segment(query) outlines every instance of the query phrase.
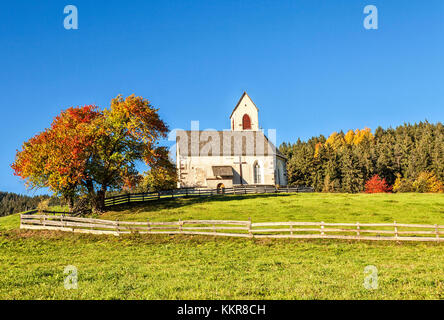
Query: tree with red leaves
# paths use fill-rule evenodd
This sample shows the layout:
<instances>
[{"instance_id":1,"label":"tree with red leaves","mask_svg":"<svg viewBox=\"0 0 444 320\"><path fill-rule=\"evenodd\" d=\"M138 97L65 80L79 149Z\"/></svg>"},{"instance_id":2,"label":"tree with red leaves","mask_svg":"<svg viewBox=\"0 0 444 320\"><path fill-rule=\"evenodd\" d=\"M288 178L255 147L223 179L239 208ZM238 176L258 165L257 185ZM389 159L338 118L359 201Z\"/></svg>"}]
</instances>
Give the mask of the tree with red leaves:
<instances>
[{"instance_id":1,"label":"tree with red leaves","mask_svg":"<svg viewBox=\"0 0 444 320\"><path fill-rule=\"evenodd\" d=\"M80 193L87 194L95 212L104 212L104 202L106 191L110 189L119 189L137 176L136 163L141 160L150 165L158 163L160 158L165 157L162 147L157 146L159 139L166 137L168 129L157 113L157 109L153 108L146 99L132 95L125 99L119 96L112 100L110 109L101 110L95 106L75 107L67 109L55 118L50 128L37 135L24 143L21 151L17 151L15 162L10 166L14 169L14 174L24 179L28 187L33 188L48 187L51 191L64 197L72 208L74 196Z\"/></svg>"},{"instance_id":2,"label":"tree with red leaves","mask_svg":"<svg viewBox=\"0 0 444 320\"><path fill-rule=\"evenodd\" d=\"M392 188L392 187L388 185L385 179L386 178L382 179L378 175L374 175L371 179L366 182L365 187L365 193L384 193L391 192Z\"/></svg>"},{"instance_id":3,"label":"tree with red leaves","mask_svg":"<svg viewBox=\"0 0 444 320\"><path fill-rule=\"evenodd\" d=\"M89 155L88 149L94 142L94 130L91 130L91 123L100 117L100 113L97 107L90 105L89 106L70 108L62 112L54 120L50 128L46 129L23 144L22 150L17 152L15 161L12 165L15 175L22 177L26 182L26 186L31 189L47 187L55 193L60 195L68 202L70 209L73 207L74 197L78 192L82 182L86 177L86 169L87 159Z\"/></svg>"}]
</instances>

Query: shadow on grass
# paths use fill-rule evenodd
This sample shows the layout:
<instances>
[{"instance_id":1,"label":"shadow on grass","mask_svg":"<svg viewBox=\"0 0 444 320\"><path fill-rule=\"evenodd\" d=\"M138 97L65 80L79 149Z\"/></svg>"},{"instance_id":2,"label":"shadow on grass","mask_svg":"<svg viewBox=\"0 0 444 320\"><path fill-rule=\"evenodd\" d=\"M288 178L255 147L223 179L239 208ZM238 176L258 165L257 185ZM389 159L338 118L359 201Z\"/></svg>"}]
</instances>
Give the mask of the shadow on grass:
<instances>
[{"instance_id":1,"label":"shadow on grass","mask_svg":"<svg viewBox=\"0 0 444 320\"><path fill-rule=\"evenodd\" d=\"M271 194L259 194L237 195L225 195L203 196L192 196L176 198L163 198L159 200L153 200L145 202L118 205L108 208L108 211L120 212L131 210L131 214L143 212L154 212L166 209L174 209L196 204L200 204L208 202L223 202L236 201L248 199L261 199L273 197L285 197L290 196L290 194L275 193Z\"/></svg>"}]
</instances>

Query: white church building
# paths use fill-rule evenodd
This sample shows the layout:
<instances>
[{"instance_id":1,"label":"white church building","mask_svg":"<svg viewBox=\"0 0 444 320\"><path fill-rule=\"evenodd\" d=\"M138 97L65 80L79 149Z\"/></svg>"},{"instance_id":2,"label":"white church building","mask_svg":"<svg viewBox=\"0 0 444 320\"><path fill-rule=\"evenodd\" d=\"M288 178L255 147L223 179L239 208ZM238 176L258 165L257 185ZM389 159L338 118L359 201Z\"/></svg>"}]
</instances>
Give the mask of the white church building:
<instances>
[{"instance_id":1,"label":"white church building","mask_svg":"<svg viewBox=\"0 0 444 320\"><path fill-rule=\"evenodd\" d=\"M208 130L194 130L189 131L181 130L176 130L176 158L179 180L178 185L181 189L185 187L228 188L238 185L287 185L286 158L279 152L275 146L265 135L259 126L258 108L245 91L230 116L231 129L222 131Z\"/></svg>"}]
</instances>

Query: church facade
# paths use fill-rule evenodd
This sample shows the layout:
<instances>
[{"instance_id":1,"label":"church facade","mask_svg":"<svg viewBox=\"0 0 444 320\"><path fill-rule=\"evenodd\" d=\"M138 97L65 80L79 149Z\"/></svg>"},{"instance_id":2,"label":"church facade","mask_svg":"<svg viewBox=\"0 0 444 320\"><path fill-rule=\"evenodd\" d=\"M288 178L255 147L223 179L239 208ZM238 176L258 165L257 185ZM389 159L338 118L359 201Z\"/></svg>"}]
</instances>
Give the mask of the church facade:
<instances>
[{"instance_id":1,"label":"church facade","mask_svg":"<svg viewBox=\"0 0 444 320\"><path fill-rule=\"evenodd\" d=\"M227 188L238 185L287 185L286 159L260 129L259 125L258 108L245 91L230 116L231 129L220 131L211 130L195 131L176 130L176 162L179 180L178 187Z\"/></svg>"}]
</instances>

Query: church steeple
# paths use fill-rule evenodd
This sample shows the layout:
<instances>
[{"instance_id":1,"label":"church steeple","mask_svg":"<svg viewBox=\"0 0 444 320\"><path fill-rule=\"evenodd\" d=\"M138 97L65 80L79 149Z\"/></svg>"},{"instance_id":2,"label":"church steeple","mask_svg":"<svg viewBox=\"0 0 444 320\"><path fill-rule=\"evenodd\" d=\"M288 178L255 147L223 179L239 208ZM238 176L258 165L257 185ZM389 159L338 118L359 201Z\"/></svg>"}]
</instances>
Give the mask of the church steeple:
<instances>
[{"instance_id":1,"label":"church steeple","mask_svg":"<svg viewBox=\"0 0 444 320\"><path fill-rule=\"evenodd\" d=\"M258 109L252 100L245 91L239 100L232 113L230 117L232 131L242 131L246 130L257 131L259 130L258 115Z\"/></svg>"}]
</instances>

